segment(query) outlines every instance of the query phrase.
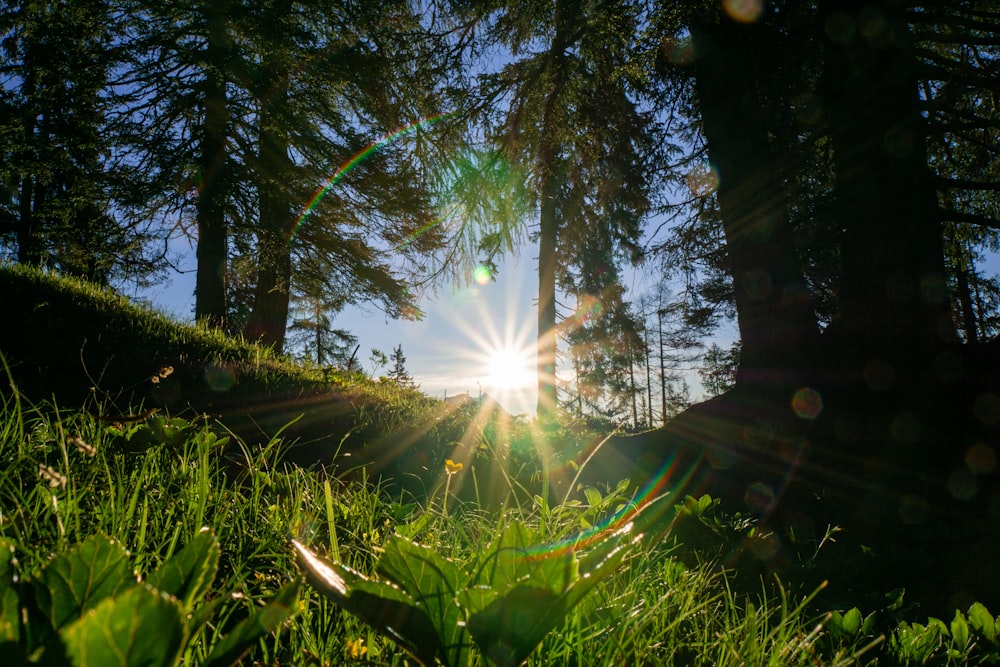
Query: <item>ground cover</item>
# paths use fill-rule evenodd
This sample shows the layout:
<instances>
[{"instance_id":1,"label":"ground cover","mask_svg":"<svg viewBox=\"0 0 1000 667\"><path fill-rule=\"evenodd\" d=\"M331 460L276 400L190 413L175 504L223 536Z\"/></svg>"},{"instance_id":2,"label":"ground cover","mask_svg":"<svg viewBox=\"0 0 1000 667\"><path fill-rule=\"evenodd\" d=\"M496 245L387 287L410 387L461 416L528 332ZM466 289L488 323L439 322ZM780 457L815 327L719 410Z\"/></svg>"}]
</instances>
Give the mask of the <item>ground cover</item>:
<instances>
[{"instance_id":1,"label":"ground cover","mask_svg":"<svg viewBox=\"0 0 1000 667\"><path fill-rule=\"evenodd\" d=\"M643 489L626 481L579 485L594 472L566 465L600 435L581 423L540 430L522 421L490 418L471 407L453 411L393 386L297 366L247 345L133 312L114 295L84 291L34 274L44 293L18 294L10 302L45 304L80 324L74 335L89 341L110 330L115 351L137 349L128 364L105 360L98 390L64 394L83 355L77 338L65 334L48 348L50 366L39 353L44 320L17 320L40 330L33 346L12 346L12 333L3 334L7 377L0 391L0 642L14 664L231 664L242 657L256 664L472 664L585 665L992 664L999 662L998 618L977 602L934 615L914 604L904 590L849 572L880 544L859 544L835 525L805 534L776 534L746 510L699 493L681 467L667 468ZM350 407L350 420L302 423L289 411L289 422L242 433L227 426L224 414L196 410L198 397L220 392L182 385L187 404L155 403L157 389L179 374L182 362L204 369L206 359L227 359L238 371L240 396L254 405L278 402L302 413L335 401ZM350 453L390 453L409 462L403 467L353 465L334 455L303 465L294 456L319 423L348 425L336 434L335 448L350 442ZM48 392L23 393L18 382L39 368L51 384ZM136 641L149 627L168 628L156 643ZM107 318L125 317L112 329Z\"/></svg>"}]
</instances>

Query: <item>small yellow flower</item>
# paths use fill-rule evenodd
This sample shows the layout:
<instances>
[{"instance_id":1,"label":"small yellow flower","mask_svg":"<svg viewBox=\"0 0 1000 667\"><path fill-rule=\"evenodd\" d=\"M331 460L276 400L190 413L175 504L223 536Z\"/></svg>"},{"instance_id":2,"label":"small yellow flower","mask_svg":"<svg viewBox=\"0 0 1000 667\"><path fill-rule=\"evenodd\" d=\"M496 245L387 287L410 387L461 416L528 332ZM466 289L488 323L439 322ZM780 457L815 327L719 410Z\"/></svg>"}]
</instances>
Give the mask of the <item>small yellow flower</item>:
<instances>
[{"instance_id":1,"label":"small yellow flower","mask_svg":"<svg viewBox=\"0 0 1000 667\"><path fill-rule=\"evenodd\" d=\"M446 472L449 476L453 476L463 469L463 464L460 462L455 462L451 459L447 459L445 463L445 468Z\"/></svg>"},{"instance_id":2,"label":"small yellow flower","mask_svg":"<svg viewBox=\"0 0 1000 667\"><path fill-rule=\"evenodd\" d=\"M350 659L360 659L366 656L368 649L364 644L364 638L357 638L357 639L345 641L345 650L346 656Z\"/></svg>"}]
</instances>

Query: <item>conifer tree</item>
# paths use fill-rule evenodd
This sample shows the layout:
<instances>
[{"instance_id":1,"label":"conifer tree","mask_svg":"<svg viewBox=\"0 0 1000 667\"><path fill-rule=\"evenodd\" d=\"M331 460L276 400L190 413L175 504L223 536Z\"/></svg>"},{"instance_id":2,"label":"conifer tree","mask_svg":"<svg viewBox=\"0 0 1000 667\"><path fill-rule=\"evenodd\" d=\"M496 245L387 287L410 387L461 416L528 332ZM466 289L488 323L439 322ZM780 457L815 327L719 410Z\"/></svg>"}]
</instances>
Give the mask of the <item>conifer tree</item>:
<instances>
[{"instance_id":1,"label":"conifer tree","mask_svg":"<svg viewBox=\"0 0 1000 667\"><path fill-rule=\"evenodd\" d=\"M556 297L560 273L576 260L571 248L595 228L604 229L617 257L636 259L639 228L649 207L654 147L658 146L650 116L643 111L637 78L628 68L644 4L625 1L580 3L561 0L525 4L500 0L483 0L461 4L460 18L469 20L479 29L476 47L488 55L499 48L509 53L509 61L498 71L487 71L478 77L474 98L479 120L488 138L527 179L538 221L534 236L538 244L538 416L545 421L556 411L557 306Z\"/></svg>"},{"instance_id":2,"label":"conifer tree","mask_svg":"<svg viewBox=\"0 0 1000 667\"><path fill-rule=\"evenodd\" d=\"M120 144L112 120L113 105L119 100L109 78L117 63L121 27L111 4L92 0L74 0L70 2L15 2L0 13L0 77L5 81L0 93L0 245L9 247L19 262L52 267L102 284L126 276L143 278L151 270L145 251L145 229L114 213L129 196L130 178L113 163Z\"/></svg>"},{"instance_id":3,"label":"conifer tree","mask_svg":"<svg viewBox=\"0 0 1000 667\"><path fill-rule=\"evenodd\" d=\"M391 365L386 377L401 387L417 389L418 385L414 381L406 368L406 358L403 352L402 345L398 344L393 350L389 358Z\"/></svg>"}]
</instances>

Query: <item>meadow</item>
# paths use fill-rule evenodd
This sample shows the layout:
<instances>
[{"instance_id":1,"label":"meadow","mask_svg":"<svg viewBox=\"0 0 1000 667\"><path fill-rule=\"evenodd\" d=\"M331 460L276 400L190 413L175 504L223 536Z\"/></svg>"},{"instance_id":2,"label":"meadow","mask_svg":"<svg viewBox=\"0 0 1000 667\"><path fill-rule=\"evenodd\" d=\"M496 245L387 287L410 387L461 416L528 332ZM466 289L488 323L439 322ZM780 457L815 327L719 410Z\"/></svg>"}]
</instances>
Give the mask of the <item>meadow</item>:
<instances>
[{"instance_id":1,"label":"meadow","mask_svg":"<svg viewBox=\"0 0 1000 667\"><path fill-rule=\"evenodd\" d=\"M858 545L832 525L809 540L772 534L753 516L684 487L679 473L641 490L623 479L599 488L552 484L556 470L572 478L579 470L561 464L602 435L592 425L568 422L542 432L531 422L450 407L386 382L298 364L243 343L170 321L108 292L38 273L3 270L5 302L25 331L5 331L0 342L6 376L0 394L0 638L6 664L145 665L303 664L588 665L910 665L1000 663L1000 619L978 602L936 618L909 601L904 590L881 590L869 577L854 587L843 586L845 557L878 545ZM41 319L46 308L74 326L56 328L59 346L49 342ZM227 369L229 386L203 388L214 369Z\"/></svg>"}]
</instances>

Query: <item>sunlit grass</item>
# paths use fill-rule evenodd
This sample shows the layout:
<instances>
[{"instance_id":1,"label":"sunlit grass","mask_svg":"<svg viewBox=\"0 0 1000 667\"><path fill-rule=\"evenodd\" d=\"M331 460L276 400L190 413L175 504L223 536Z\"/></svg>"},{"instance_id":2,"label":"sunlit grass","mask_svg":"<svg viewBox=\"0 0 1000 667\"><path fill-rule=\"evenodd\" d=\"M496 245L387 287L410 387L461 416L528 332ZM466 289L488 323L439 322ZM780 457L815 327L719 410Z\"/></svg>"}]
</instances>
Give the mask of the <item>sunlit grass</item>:
<instances>
[{"instance_id":1,"label":"sunlit grass","mask_svg":"<svg viewBox=\"0 0 1000 667\"><path fill-rule=\"evenodd\" d=\"M218 574L208 597L223 599L214 623L205 626L183 656L187 664L199 664L226 632L299 575L288 540L293 539L370 577L388 537L398 534L460 564L474 560L513 522L521 522L545 538L541 553L577 548L633 519L645 538L634 544L622 566L584 598L528 659L527 665L726 665L955 664L998 661L996 619L979 607L942 621L906 616L896 602L859 609L828 609L815 574L838 563L824 563L824 542L804 546L799 568L779 580L748 546L764 538L752 517L735 515L708 499L688 499L683 470L671 471L647 498L625 483L605 492L550 486L552 475L575 473L560 463L599 436L577 423L542 429L530 420L508 416L477 403L451 407L388 383L289 362L266 351L196 328L186 328L135 308L116 295L57 281L47 287L48 307L92 309L91 323L125 316L133 345L148 363L121 369L121 384L148 390L154 376L166 381L157 349L175 340L176 374L187 360L226 359L240 370L243 386L301 409L323 425L332 404L350 405L352 419L334 438L335 446L357 445L357 458L370 450L408 464L387 469L384 478L331 458L308 469L287 463L287 454L303 444L290 435L300 423L282 424L268 437L252 442L237 438L211 417L189 413L180 422L166 409L151 416L142 404L108 404L94 392L82 401L31 401L5 376L0 394L0 536L14 544L20 565L29 572L95 534L108 535L124 545L139 576L147 576L207 527L218 537L221 549ZM249 660L262 664L413 664L396 644L307 588L296 615L280 631L261 640ZM94 416L136 414L129 424ZM631 510L648 502L657 509L637 517ZM52 356L80 357L80 350L51 350ZM29 281L46 282L50 277L28 272Z\"/></svg>"},{"instance_id":2,"label":"sunlit grass","mask_svg":"<svg viewBox=\"0 0 1000 667\"><path fill-rule=\"evenodd\" d=\"M434 497L423 503L368 481L345 483L331 476L279 463L284 444L277 439L258 449L241 444L226 456L217 435L203 422L193 422L182 441L152 444L142 451L125 451L120 430L78 410L50 406L38 411L7 392L0 410L0 457L6 472L0 479L0 536L13 542L24 568L31 570L93 534L109 535L126 546L140 575L152 571L207 526L217 534L221 545L220 573L212 591L240 591L241 597L228 600L217 625L207 626L184 658L195 665L233 625L298 575L288 541L291 537L370 576L383 544L394 533L416 541L459 563L483 552L503 529L515 520L542 532L553 545L570 544L633 501L629 487L554 504L511 481L505 505L490 511L472 499ZM812 599L817 590L797 590L764 579L757 591L737 588L732 572L717 567L717 556L748 537L748 524L719 522L711 503L694 503L680 515L683 525L665 522L642 524L648 537L635 544L625 564L570 613L560 630L549 635L527 661L528 665L698 664L703 665L877 664L887 661L878 632L894 631L892 625L839 635L826 629L830 616ZM334 664L369 661L402 666L406 655L393 643L313 593L305 593L296 617L278 634L261 641L253 657L263 663ZM441 470L446 479L471 472L453 462ZM946 648L921 647L930 657L923 664L934 664ZM982 638L974 655L997 657ZM45 466L54 476L39 474Z\"/></svg>"}]
</instances>

